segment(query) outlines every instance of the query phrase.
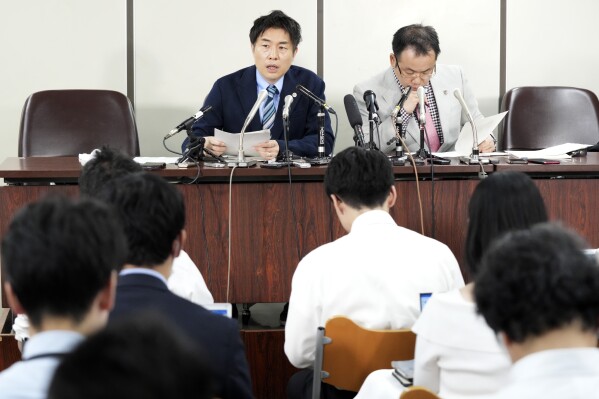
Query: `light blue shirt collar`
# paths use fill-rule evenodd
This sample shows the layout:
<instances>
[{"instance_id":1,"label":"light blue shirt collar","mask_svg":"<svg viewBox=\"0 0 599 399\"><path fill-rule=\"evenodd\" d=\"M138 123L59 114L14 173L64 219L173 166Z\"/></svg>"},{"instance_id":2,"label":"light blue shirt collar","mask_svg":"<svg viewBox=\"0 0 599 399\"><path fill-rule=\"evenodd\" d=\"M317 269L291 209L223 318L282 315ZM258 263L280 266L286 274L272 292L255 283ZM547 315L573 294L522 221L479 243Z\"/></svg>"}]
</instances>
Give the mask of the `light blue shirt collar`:
<instances>
[{"instance_id":1,"label":"light blue shirt collar","mask_svg":"<svg viewBox=\"0 0 599 399\"><path fill-rule=\"evenodd\" d=\"M256 71L257 94L262 90L266 90L270 83L265 80L263 76L259 72L257 68ZM274 84L278 88L278 92L273 98L275 106L275 109L278 109L278 106L283 85L285 74ZM263 116L263 111L266 101L266 99L261 105L259 110L260 114L261 120Z\"/></svg>"},{"instance_id":2,"label":"light blue shirt collar","mask_svg":"<svg viewBox=\"0 0 599 399\"><path fill-rule=\"evenodd\" d=\"M156 271L152 269L143 267L134 267L136 268L124 269L118 275L123 276L135 274L143 274L147 275L152 276L159 279L164 282L165 285L168 285L167 280L163 275Z\"/></svg>"}]
</instances>

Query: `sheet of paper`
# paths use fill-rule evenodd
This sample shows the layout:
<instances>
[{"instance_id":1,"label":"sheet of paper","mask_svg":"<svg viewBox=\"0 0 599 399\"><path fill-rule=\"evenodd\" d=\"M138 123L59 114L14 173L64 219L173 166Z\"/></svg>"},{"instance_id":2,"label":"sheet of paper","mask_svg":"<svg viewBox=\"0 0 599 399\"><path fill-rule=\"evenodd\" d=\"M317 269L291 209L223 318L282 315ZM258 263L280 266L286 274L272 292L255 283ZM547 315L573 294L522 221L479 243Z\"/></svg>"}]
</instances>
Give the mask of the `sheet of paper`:
<instances>
[{"instance_id":1,"label":"sheet of paper","mask_svg":"<svg viewBox=\"0 0 599 399\"><path fill-rule=\"evenodd\" d=\"M501 121L507 113L509 111L506 111L499 114L493 115L482 119L474 120L477 128L478 144L482 143L486 138L490 136L493 131ZM473 137L471 123L466 123L462 128L455 146L455 151L461 156L466 156L471 154L473 145Z\"/></svg>"},{"instance_id":2,"label":"sheet of paper","mask_svg":"<svg viewBox=\"0 0 599 399\"><path fill-rule=\"evenodd\" d=\"M245 132L244 135L243 147L245 156L251 156L258 157L259 155L257 151L253 147L258 144L263 143L270 140L270 129L251 132ZM239 133L229 133L218 129L214 129L214 137L219 140L224 142L227 148L225 154L237 156L239 149L239 142L240 138Z\"/></svg>"},{"instance_id":3,"label":"sheet of paper","mask_svg":"<svg viewBox=\"0 0 599 399\"><path fill-rule=\"evenodd\" d=\"M151 162L170 164L175 164L179 158L180 157L136 157L135 156L134 161L141 164Z\"/></svg>"},{"instance_id":4,"label":"sheet of paper","mask_svg":"<svg viewBox=\"0 0 599 399\"><path fill-rule=\"evenodd\" d=\"M572 158L566 153L586 148L594 144L566 143L563 144L539 150L531 151L506 151L510 154L522 158L536 158L559 159L567 159Z\"/></svg>"}]
</instances>

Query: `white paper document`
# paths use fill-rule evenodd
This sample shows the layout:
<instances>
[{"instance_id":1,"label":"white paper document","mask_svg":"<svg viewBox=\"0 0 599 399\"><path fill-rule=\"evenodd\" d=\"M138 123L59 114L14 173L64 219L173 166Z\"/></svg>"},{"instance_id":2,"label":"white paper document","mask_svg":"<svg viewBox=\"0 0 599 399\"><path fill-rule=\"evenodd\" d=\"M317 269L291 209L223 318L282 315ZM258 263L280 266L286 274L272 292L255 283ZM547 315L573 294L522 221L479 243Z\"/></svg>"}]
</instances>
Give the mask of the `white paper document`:
<instances>
[{"instance_id":1,"label":"white paper document","mask_svg":"<svg viewBox=\"0 0 599 399\"><path fill-rule=\"evenodd\" d=\"M245 132L244 135L243 147L245 156L259 157L259 154L253 147L258 144L266 142L270 140L270 129L251 132ZM225 154L229 155L238 156L239 148L240 133L228 133L215 128L214 131L214 137L219 140L225 143L226 147Z\"/></svg>"},{"instance_id":2,"label":"white paper document","mask_svg":"<svg viewBox=\"0 0 599 399\"><path fill-rule=\"evenodd\" d=\"M591 146L594 144L566 143L560 145L554 146L539 150L531 151L506 151L511 155L521 158L536 158L559 159L567 159L572 158L566 153L586 148Z\"/></svg>"},{"instance_id":3,"label":"white paper document","mask_svg":"<svg viewBox=\"0 0 599 399\"><path fill-rule=\"evenodd\" d=\"M475 120L474 122L477 128L478 144L482 143L486 138L490 136L493 131L498 125L507 113L509 111L507 111L494 115L481 119ZM466 156L472 154L473 140L472 128L470 123L466 123L462 128L455 146L455 152L460 156Z\"/></svg>"}]
</instances>

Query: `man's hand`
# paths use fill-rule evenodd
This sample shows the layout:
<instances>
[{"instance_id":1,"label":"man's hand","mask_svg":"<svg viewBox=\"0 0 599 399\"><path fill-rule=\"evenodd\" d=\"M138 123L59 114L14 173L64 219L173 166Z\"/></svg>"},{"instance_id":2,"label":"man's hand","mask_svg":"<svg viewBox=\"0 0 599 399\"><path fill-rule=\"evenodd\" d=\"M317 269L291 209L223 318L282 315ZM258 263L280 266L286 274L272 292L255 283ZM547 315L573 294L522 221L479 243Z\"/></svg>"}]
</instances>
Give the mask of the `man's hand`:
<instances>
[{"instance_id":1,"label":"man's hand","mask_svg":"<svg viewBox=\"0 0 599 399\"><path fill-rule=\"evenodd\" d=\"M412 90L408 96L406 100L403 105L403 109L409 114L412 114L416 108L419 102L418 96L416 90Z\"/></svg>"},{"instance_id":2,"label":"man's hand","mask_svg":"<svg viewBox=\"0 0 599 399\"><path fill-rule=\"evenodd\" d=\"M219 156L223 154L226 150L226 146L224 142L218 140L212 136L208 136L204 138L206 139L204 147L205 148L213 152L214 152L215 155Z\"/></svg>"},{"instance_id":3,"label":"man's hand","mask_svg":"<svg viewBox=\"0 0 599 399\"><path fill-rule=\"evenodd\" d=\"M494 140L490 137L489 137L483 141L478 147L480 152L483 153L491 152L495 151L495 144Z\"/></svg>"},{"instance_id":4,"label":"man's hand","mask_svg":"<svg viewBox=\"0 0 599 399\"><path fill-rule=\"evenodd\" d=\"M266 142L258 144L254 148L260 155L263 159L267 160L276 159L279 152L279 147L278 142L274 140L271 140Z\"/></svg>"}]
</instances>

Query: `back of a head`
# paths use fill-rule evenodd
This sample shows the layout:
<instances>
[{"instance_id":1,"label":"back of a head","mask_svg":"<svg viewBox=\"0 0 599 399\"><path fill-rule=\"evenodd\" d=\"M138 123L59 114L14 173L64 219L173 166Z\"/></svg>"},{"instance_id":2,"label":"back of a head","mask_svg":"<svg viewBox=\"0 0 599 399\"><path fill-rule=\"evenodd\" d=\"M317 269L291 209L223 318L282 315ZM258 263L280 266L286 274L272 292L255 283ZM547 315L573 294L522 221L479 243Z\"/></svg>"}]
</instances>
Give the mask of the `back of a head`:
<instances>
[{"instance_id":1,"label":"back of a head","mask_svg":"<svg viewBox=\"0 0 599 399\"><path fill-rule=\"evenodd\" d=\"M302 39L301 34L301 26L295 20L279 10L273 10L270 14L257 18L254 22L249 34L250 41L254 46L260 36L267 30L272 28L281 29L288 33L294 50L297 48Z\"/></svg>"},{"instance_id":2,"label":"back of a head","mask_svg":"<svg viewBox=\"0 0 599 399\"><path fill-rule=\"evenodd\" d=\"M15 215L2 242L2 257L3 275L24 308L34 326L39 326L44 315L69 317L78 322L82 320L96 295L108 284L113 271L119 270L123 263L126 252L126 240L121 226L113 211L106 205L95 200L87 199L76 201L60 197L50 197L28 205Z\"/></svg>"},{"instance_id":3,"label":"back of a head","mask_svg":"<svg viewBox=\"0 0 599 399\"><path fill-rule=\"evenodd\" d=\"M539 224L530 229L511 232L491 246L483 258L481 270L475 282L474 294L479 312L483 315L489 326L496 332L503 332L511 341L520 343L576 322L580 323L584 331L595 331L599 320L599 266L581 250L586 246L578 236L556 225L548 224Z\"/></svg>"},{"instance_id":4,"label":"back of a head","mask_svg":"<svg viewBox=\"0 0 599 399\"><path fill-rule=\"evenodd\" d=\"M495 173L480 182L474 191L469 203L468 214L469 218L465 252L467 264L473 277L478 273L480 259L493 241L508 231L512 230L529 228L535 224L546 222L548 218L544 202L539 190L531 178L522 173L509 171Z\"/></svg>"},{"instance_id":5,"label":"back of a head","mask_svg":"<svg viewBox=\"0 0 599 399\"><path fill-rule=\"evenodd\" d=\"M392 42L392 47L394 55L398 58L405 49L412 48L418 56L423 56L427 54L432 50L438 58L441 51L440 49L439 40L436 30L431 26L424 26L421 24L412 24L414 25L405 26L401 28L394 34Z\"/></svg>"},{"instance_id":6,"label":"back of a head","mask_svg":"<svg viewBox=\"0 0 599 399\"><path fill-rule=\"evenodd\" d=\"M81 194L93 197L97 195L108 181L133 173L142 171L142 167L130 157L110 147L104 146L100 151L96 152L95 157L90 160L83 166L81 174L79 178L79 185Z\"/></svg>"},{"instance_id":7,"label":"back of a head","mask_svg":"<svg viewBox=\"0 0 599 399\"><path fill-rule=\"evenodd\" d=\"M383 205L394 183L394 178L391 164L385 155L379 151L370 151L357 147L350 147L335 155L329 164L324 180L327 196L334 195L355 209L373 208Z\"/></svg>"},{"instance_id":8,"label":"back of a head","mask_svg":"<svg viewBox=\"0 0 599 399\"><path fill-rule=\"evenodd\" d=\"M213 376L202 353L184 336L156 315L142 314L110 324L107 328L91 336L65 358L56 371L49 390L49 399L77 399L81 398L96 399L112 398L117 399L142 398L147 399L184 398L208 399L213 397Z\"/></svg>"},{"instance_id":9,"label":"back of a head","mask_svg":"<svg viewBox=\"0 0 599 399\"><path fill-rule=\"evenodd\" d=\"M184 227L185 221L185 207L182 195L176 187L159 176L148 173L142 172L128 175L108 182L104 190L99 193L98 197L114 207L123 224L128 243L128 254L126 264L149 267L161 264L167 259L171 252L173 243Z\"/></svg>"}]
</instances>

